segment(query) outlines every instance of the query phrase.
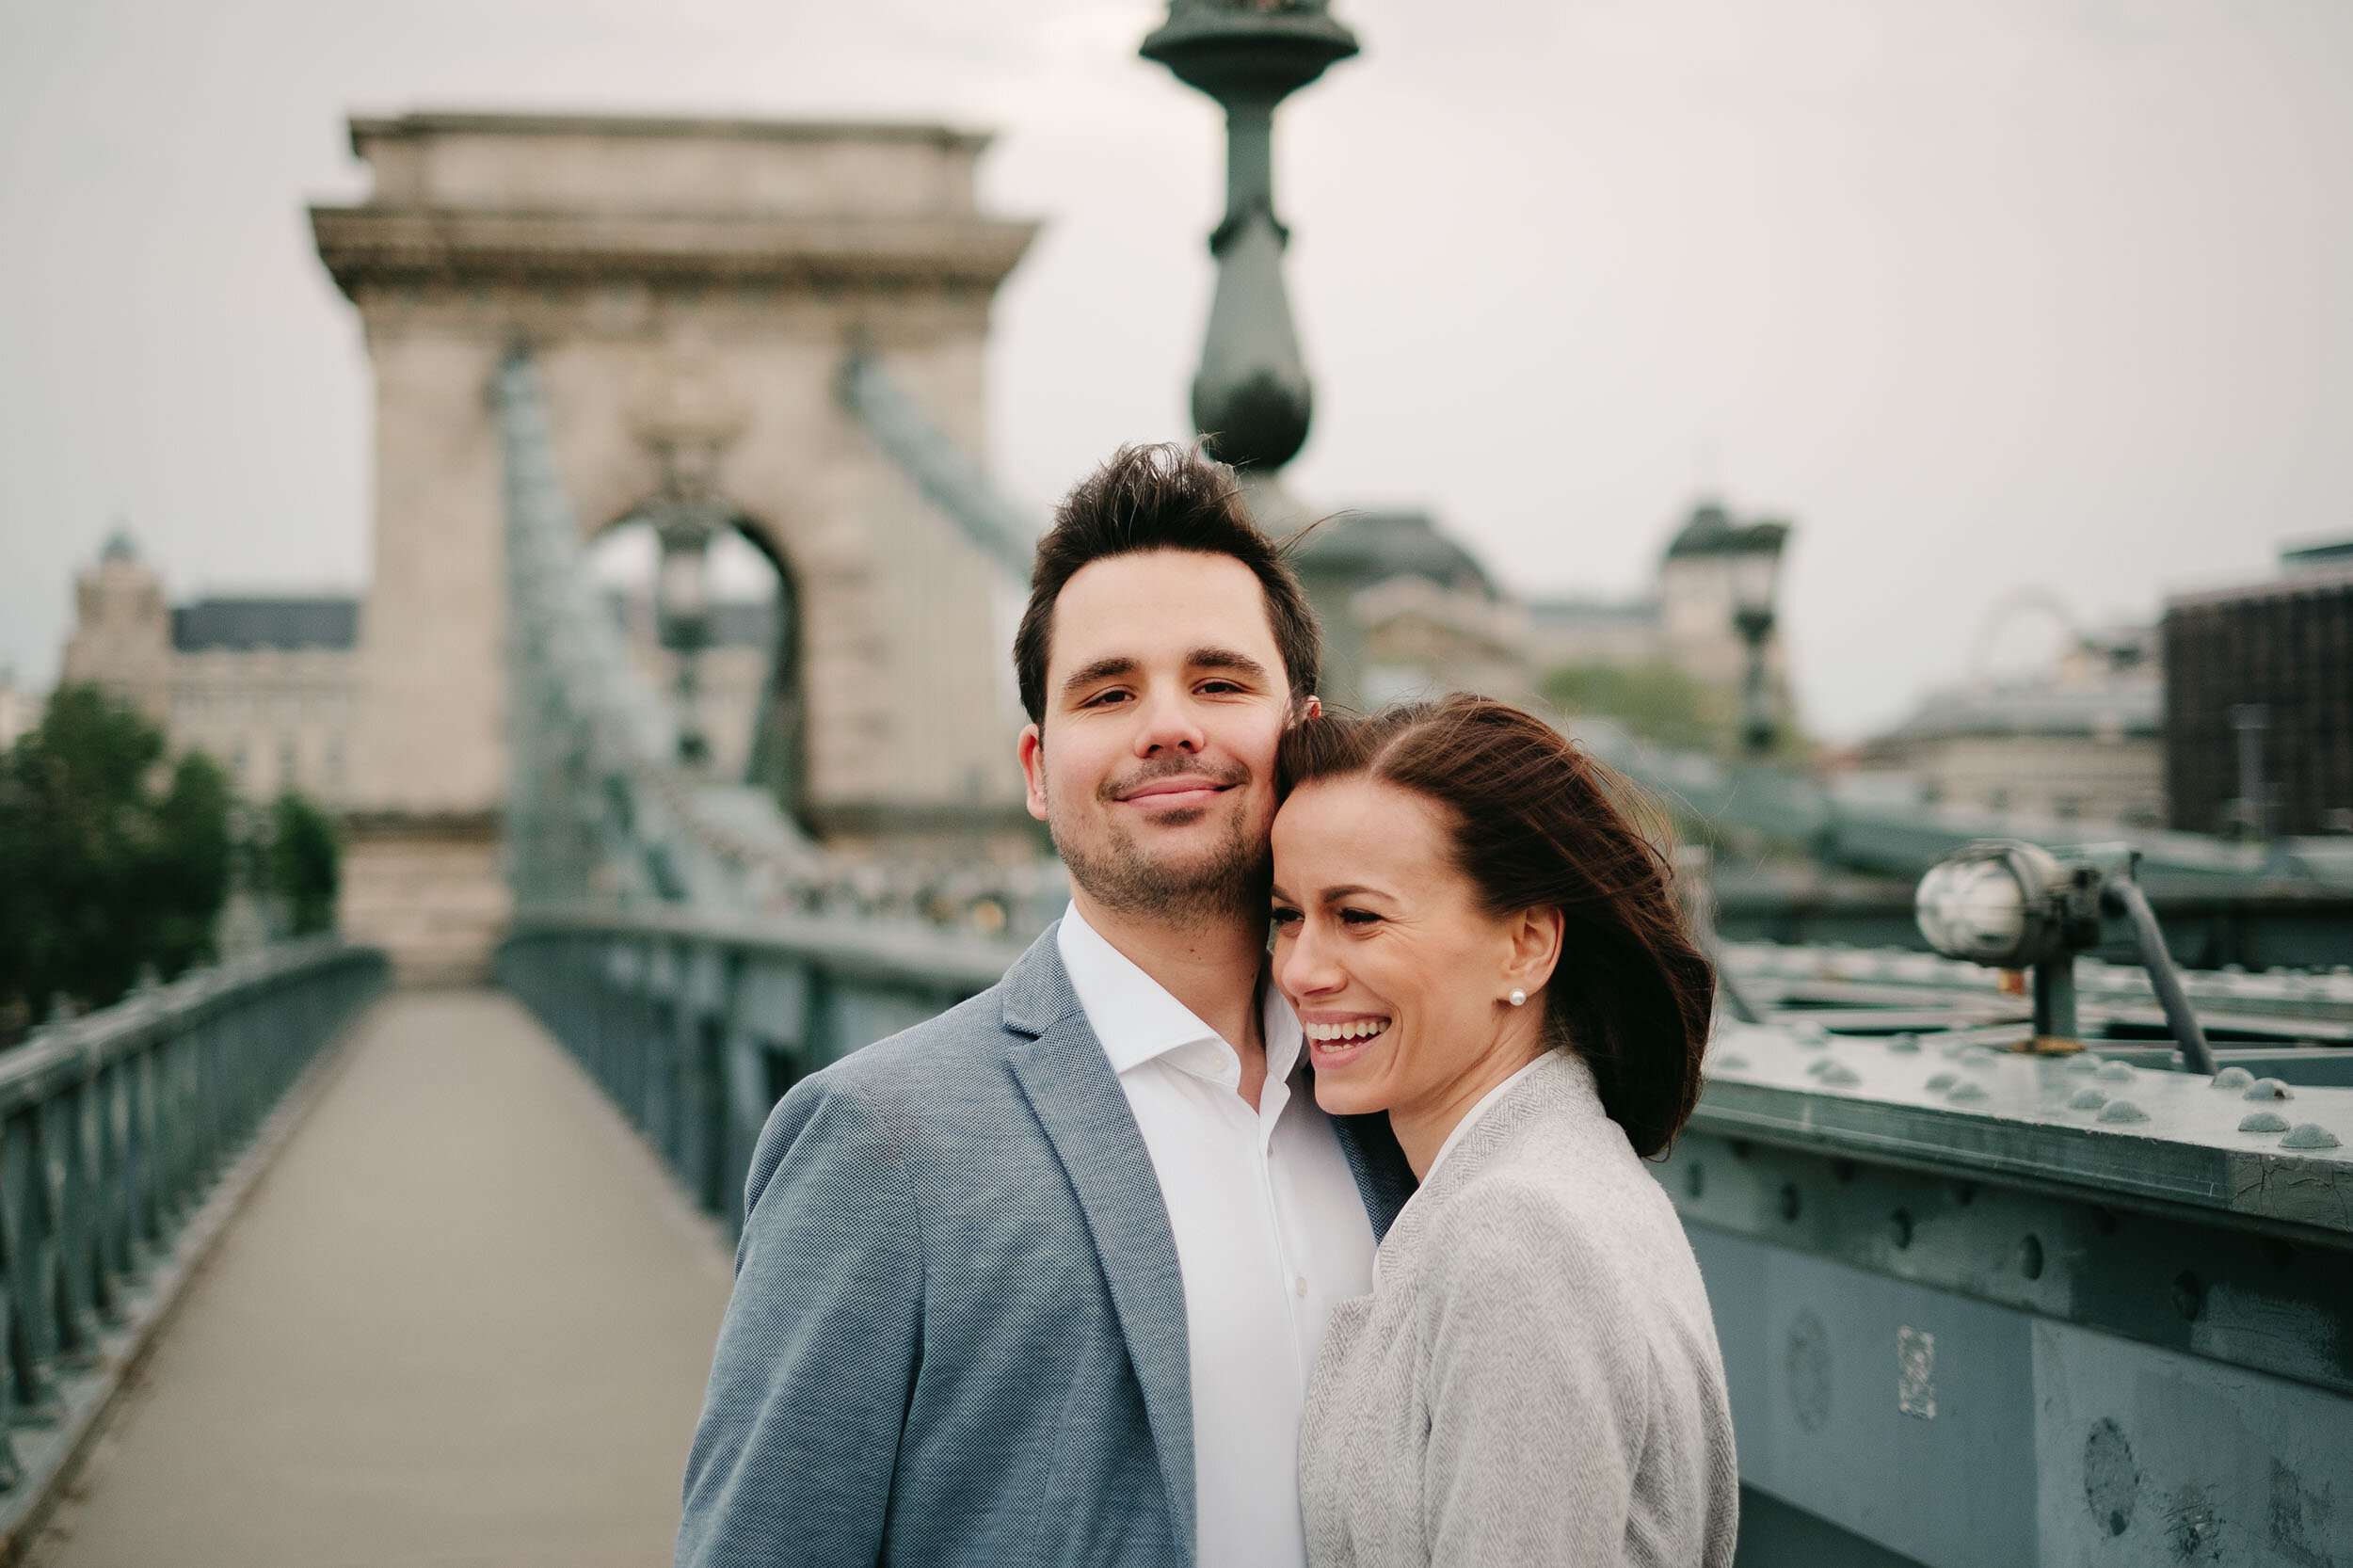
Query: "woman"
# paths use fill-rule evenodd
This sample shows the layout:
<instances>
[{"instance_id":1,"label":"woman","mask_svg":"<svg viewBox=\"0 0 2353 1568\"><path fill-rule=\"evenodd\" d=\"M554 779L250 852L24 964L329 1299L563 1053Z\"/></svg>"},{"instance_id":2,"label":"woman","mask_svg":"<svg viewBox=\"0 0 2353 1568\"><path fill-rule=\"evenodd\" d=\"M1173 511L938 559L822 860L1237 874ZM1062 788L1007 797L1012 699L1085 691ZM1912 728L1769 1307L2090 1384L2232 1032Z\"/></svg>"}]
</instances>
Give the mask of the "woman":
<instances>
[{"instance_id":1,"label":"woman","mask_svg":"<svg viewBox=\"0 0 2353 1568\"><path fill-rule=\"evenodd\" d=\"M1306 1032L1318 1103L1334 1115L1385 1112L1420 1185L1380 1246L1373 1294L1336 1308L1316 1367L1301 1437L1302 1493L1312 1568L1469 1568L1476 1564L1725 1565L1733 1560L1737 1479L1721 1362L1701 1276L1671 1205L1641 1161L1666 1147L1695 1104L1711 1003L1712 973L1681 927L1661 856L1611 801L1602 772L1546 725L1507 705L1463 696L1360 720L1311 719L1288 736L1278 764L1284 801L1274 824L1274 974Z\"/></svg>"}]
</instances>

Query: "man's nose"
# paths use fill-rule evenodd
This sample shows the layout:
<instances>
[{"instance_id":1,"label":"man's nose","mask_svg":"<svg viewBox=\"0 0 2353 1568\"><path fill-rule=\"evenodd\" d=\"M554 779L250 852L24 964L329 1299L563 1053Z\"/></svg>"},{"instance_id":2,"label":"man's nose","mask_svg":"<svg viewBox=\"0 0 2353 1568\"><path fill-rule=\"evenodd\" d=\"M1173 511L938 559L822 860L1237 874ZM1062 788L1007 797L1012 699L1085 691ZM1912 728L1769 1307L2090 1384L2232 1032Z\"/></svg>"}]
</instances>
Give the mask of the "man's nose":
<instances>
[{"instance_id":1,"label":"man's nose","mask_svg":"<svg viewBox=\"0 0 2353 1568\"><path fill-rule=\"evenodd\" d=\"M1142 721L1135 743L1139 755L1151 756L1164 752L1197 753L1203 749L1205 739L1191 703L1181 692L1161 690L1147 692L1142 701Z\"/></svg>"}]
</instances>

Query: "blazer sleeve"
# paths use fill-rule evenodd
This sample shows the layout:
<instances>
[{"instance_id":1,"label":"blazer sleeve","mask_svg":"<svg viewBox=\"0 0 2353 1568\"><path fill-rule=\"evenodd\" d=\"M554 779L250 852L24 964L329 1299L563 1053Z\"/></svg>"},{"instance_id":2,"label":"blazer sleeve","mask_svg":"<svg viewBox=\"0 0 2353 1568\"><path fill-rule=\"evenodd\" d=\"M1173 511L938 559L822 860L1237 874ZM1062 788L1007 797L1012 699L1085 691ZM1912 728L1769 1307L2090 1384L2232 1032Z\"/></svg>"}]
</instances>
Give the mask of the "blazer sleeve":
<instances>
[{"instance_id":1,"label":"blazer sleeve","mask_svg":"<svg viewBox=\"0 0 2353 1568\"><path fill-rule=\"evenodd\" d=\"M855 1089L830 1084L822 1074L797 1084L771 1114L752 1159L733 1291L721 1331L703 1410L688 1458L677 1568L747 1568L753 1564L866 1565L880 1559L898 1447L919 1362L924 1270L904 1136Z\"/></svg>"},{"instance_id":2,"label":"blazer sleeve","mask_svg":"<svg viewBox=\"0 0 2353 1568\"><path fill-rule=\"evenodd\" d=\"M1650 1366L1645 1340L1629 1329L1629 1305L1607 1261L1544 1194L1505 1192L1428 1254L1420 1282L1430 1426L1422 1470L1424 1530L1432 1562L1454 1568L1613 1565L1624 1560L1636 1474L1646 1437Z\"/></svg>"}]
</instances>

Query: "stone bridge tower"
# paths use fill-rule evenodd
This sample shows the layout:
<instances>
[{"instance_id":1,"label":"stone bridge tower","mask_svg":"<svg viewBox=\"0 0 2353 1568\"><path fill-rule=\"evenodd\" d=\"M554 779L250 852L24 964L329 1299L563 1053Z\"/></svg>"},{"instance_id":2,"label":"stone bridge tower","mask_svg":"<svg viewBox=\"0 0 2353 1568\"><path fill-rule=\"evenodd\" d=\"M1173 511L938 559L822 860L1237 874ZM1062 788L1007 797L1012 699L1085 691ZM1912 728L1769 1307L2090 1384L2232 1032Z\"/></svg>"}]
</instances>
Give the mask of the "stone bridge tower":
<instances>
[{"instance_id":1,"label":"stone bridge tower","mask_svg":"<svg viewBox=\"0 0 2353 1568\"><path fill-rule=\"evenodd\" d=\"M486 392L503 350L528 342L543 376L563 476L584 528L593 534L628 517L687 469L727 499L742 530L778 569L786 610L769 725L792 742L788 806L811 833L845 848L974 850L1025 831L996 602L1006 571L929 500L840 397L845 360L866 354L952 450L976 462L984 439L984 350L992 298L1035 231L977 211L973 173L986 138L937 126L434 113L351 122L352 144L375 175L368 201L312 212L321 259L360 312L373 365L376 420L373 572L364 605L346 872L345 928L388 946L411 979L479 974L507 911L496 848L506 779L503 472Z\"/></svg>"}]
</instances>

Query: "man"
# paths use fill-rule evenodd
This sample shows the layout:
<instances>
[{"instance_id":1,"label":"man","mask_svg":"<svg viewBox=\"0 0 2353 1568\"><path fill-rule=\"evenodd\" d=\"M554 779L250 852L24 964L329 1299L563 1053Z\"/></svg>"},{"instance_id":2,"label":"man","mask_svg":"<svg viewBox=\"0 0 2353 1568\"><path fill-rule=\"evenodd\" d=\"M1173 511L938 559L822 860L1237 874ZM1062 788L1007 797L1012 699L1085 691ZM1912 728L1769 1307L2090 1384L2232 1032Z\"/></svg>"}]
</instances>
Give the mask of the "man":
<instances>
[{"instance_id":1,"label":"man","mask_svg":"<svg viewBox=\"0 0 2353 1568\"><path fill-rule=\"evenodd\" d=\"M1015 656L1029 723L1019 742L1032 812L1048 823L1074 883L1070 910L986 993L797 1084L773 1112L752 1161L737 1280L688 1466L678 1562L684 1565L1099 1563L1295 1568L1304 1561L1293 1450L1305 1382L1330 1304L1369 1289L1371 1251L1412 1184L1384 1119L1329 1120L1313 1104L1295 1021L1264 975L1273 757L1284 726L1312 710L1321 636L1295 577L1248 517L1229 471L1178 447L1126 449L1067 496L1040 549Z\"/></svg>"}]
</instances>

